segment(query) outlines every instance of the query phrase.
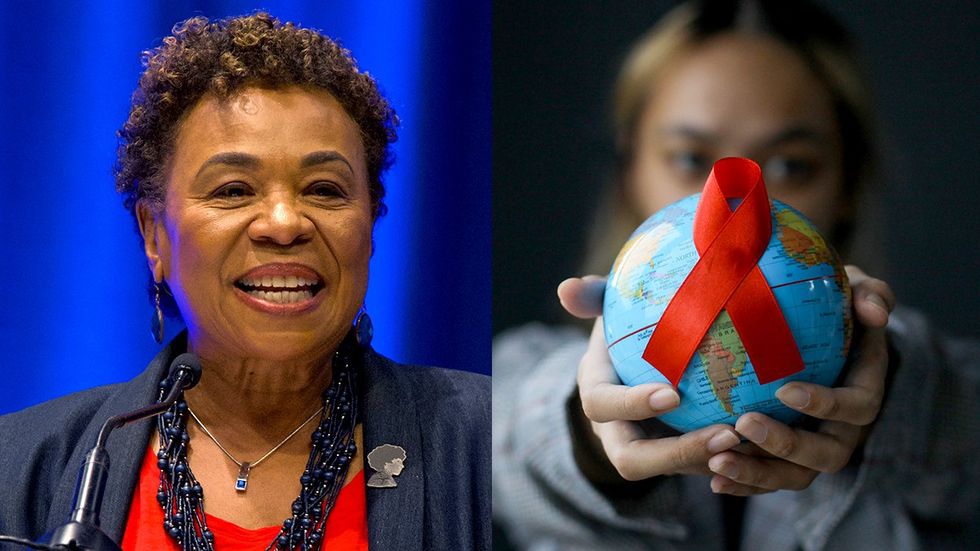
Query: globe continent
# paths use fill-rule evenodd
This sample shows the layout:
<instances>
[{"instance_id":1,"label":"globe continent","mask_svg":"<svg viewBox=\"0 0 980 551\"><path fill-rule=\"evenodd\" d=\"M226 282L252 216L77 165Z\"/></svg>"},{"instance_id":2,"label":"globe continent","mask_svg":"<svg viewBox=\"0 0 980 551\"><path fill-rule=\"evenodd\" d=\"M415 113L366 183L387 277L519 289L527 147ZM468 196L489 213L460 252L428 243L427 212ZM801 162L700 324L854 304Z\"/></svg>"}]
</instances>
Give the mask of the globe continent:
<instances>
[{"instance_id":1,"label":"globe continent","mask_svg":"<svg viewBox=\"0 0 980 551\"><path fill-rule=\"evenodd\" d=\"M775 399L775 391L789 381L804 381L831 386L838 376L848 353L852 329L850 290L841 261L813 225L801 213L780 201L772 201L772 236L758 264L790 328L806 367L803 371L767 384L759 384L752 363L727 312L722 310L699 345L679 383L680 406L658 418L683 433L717 423L734 424L740 415L756 410L785 423L794 423L803 416ZM631 386L652 382L669 383L666 377L642 358L646 344L673 296L700 258L693 241L693 224L700 193L666 207L645 221L632 235L616 259L607 282L604 303L604 329L610 357L621 380Z\"/></svg>"}]
</instances>

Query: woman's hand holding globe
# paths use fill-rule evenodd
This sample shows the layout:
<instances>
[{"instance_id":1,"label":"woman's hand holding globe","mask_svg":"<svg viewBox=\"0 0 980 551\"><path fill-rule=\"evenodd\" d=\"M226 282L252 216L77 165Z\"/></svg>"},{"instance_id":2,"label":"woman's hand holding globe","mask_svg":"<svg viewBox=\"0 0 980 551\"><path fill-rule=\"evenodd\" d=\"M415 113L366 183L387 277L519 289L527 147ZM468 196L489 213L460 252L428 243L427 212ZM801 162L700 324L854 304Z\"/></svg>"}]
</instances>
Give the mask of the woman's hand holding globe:
<instances>
[{"instance_id":1,"label":"woman's hand holding globe","mask_svg":"<svg viewBox=\"0 0 980 551\"><path fill-rule=\"evenodd\" d=\"M595 276L568 279L558 286L559 301L570 314L585 319L597 318L587 350L579 364L578 383L582 409L594 436L591 443L602 451L622 479L634 481L669 474L712 474L711 487L714 492L738 495L751 495L783 489L799 490L807 488L820 472L836 472L843 468L863 441L879 411L884 392L888 361L884 329L896 299L887 283L870 277L854 266L845 267L853 292L853 308L859 326L842 387L830 388L803 382L788 383L777 392L777 397L789 407L821 420L816 432L788 426L759 413L742 414L734 428L724 424L712 425L684 434L653 438L636 422L660 415L678 406L680 397L670 385L652 383L629 387L621 384L608 355L601 317L605 278ZM583 466L583 472L595 472L595 468ZM749 441L739 445L740 435Z\"/></svg>"}]
</instances>

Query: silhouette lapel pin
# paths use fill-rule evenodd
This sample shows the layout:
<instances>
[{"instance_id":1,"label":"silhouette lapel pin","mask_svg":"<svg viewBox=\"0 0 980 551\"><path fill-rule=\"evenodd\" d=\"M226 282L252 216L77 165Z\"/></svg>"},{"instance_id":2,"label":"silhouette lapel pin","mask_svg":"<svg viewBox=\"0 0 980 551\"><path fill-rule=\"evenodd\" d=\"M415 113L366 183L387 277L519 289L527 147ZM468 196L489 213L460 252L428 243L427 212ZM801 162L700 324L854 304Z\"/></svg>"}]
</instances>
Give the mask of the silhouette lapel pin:
<instances>
[{"instance_id":1,"label":"silhouette lapel pin","mask_svg":"<svg viewBox=\"0 0 980 551\"><path fill-rule=\"evenodd\" d=\"M407 456L406 452L402 447L390 444L383 444L373 449L367 456L368 465L376 472L370 476L366 486L373 488L386 488L397 487L397 483L393 478L401 474L404 467L404 462Z\"/></svg>"}]
</instances>

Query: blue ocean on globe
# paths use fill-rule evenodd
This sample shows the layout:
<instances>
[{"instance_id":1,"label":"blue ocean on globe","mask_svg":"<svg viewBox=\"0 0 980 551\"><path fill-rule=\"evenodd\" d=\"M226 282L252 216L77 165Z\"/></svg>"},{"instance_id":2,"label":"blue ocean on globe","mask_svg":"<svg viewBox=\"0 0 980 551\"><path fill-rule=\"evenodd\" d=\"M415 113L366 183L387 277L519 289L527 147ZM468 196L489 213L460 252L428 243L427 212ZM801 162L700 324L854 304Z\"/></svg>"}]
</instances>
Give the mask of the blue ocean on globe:
<instances>
[{"instance_id":1,"label":"blue ocean on globe","mask_svg":"<svg viewBox=\"0 0 980 551\"><path fill-rule=\"evenodd\" d=\"M758 382L752 364L726 310L722 310L699 345L679 383L680 406L657 418L683 433L717 423L734 424L740 415L756 410L786 424L798 421L803 415L781 404L774 393L789 381L806 381L832 387L843 366L849 349L852 330L850 286L838 256L809 220L787 204L773 200L771 209L773 233L759 264L792 333L806 367L803 371L763 385ZM607 281L604 302L604 329L609 355L622 382L632 386L650 382L669 383L665 377L641 357L647 343L669 302L700 258L693 241L693 221L701 194L696 194L672 204L654 214L635 231L618 255Z\"/></svg>"}]
</instances>

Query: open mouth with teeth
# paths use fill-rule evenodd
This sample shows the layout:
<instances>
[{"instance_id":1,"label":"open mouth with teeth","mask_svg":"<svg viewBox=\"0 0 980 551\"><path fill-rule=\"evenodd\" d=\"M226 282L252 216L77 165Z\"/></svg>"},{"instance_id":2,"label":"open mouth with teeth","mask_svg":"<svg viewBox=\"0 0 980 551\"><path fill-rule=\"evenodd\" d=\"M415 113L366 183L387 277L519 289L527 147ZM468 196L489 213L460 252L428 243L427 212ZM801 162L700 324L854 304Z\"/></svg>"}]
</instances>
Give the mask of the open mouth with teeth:
<instances>
[{"instance_id":1,"label":"open mouth with teeth","mask_svg":"<svg viewBox=\"0 0 980 551\"><path fill-rule=\"evenodd\" d=\"M324 288L324 284L318 280L312 280L299 276L282 276L245 277L235 282L236 287L247 294L262 301L279 304L293 304L308 301Z\"/></svg>"}]
</instances>

